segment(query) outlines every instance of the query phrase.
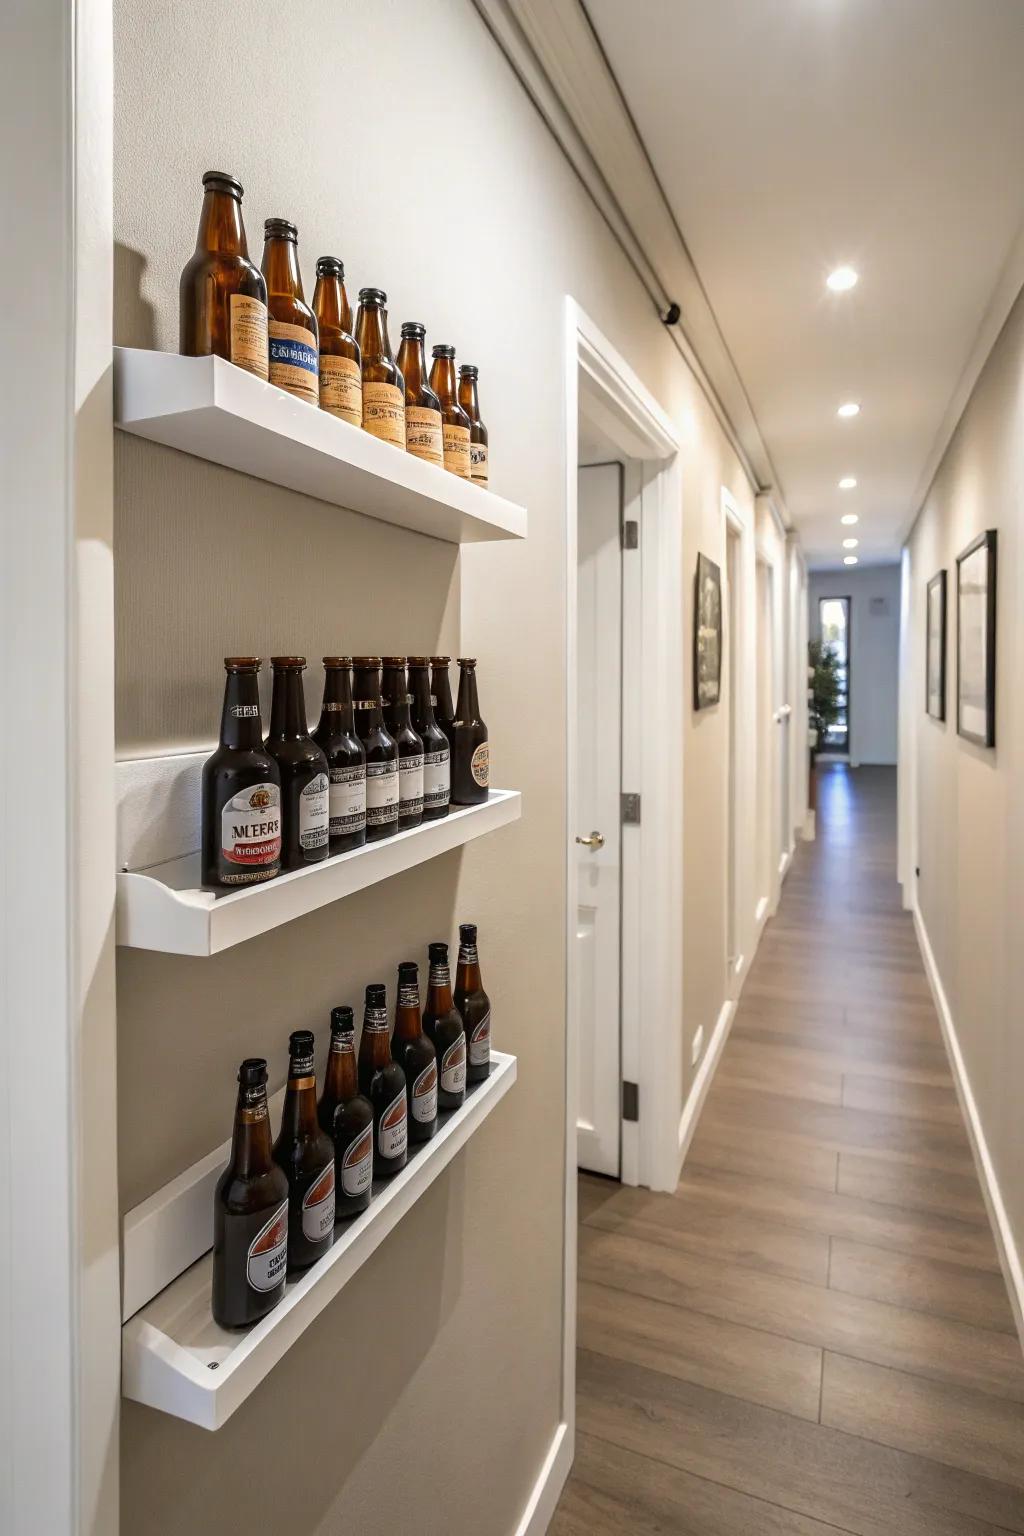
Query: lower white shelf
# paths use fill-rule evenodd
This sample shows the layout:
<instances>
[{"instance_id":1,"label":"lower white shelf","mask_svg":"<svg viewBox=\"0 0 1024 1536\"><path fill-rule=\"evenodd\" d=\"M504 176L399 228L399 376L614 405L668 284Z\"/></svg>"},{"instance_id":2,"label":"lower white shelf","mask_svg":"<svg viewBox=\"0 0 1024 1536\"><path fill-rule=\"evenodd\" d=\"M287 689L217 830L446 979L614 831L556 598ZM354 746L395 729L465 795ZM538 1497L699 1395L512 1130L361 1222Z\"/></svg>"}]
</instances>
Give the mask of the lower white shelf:
<instances>
[{"instance_id":1,"label":"lower white shelf","mask_svg":"<svg viewBox=\"0 0 1024 1536\"><path fill-rule=\"evenodd\" d=\"M331 1251L298 1280L288 1283L284 1298L266 1318L243 1333L220 1329L211 1314L212 1254L208 1252L125 1324L122 1330L122 1395L207 1429L219 1429L358 1270L472 1136L516 1081L516 1057L493 1051L490 1077L471 1088L462 1107L444 1118L432 1141L411 1150L407 1168L390 1180L375 1184L370 1208L348 1225L338 1227Z\"/></svg>"}]
</instances>

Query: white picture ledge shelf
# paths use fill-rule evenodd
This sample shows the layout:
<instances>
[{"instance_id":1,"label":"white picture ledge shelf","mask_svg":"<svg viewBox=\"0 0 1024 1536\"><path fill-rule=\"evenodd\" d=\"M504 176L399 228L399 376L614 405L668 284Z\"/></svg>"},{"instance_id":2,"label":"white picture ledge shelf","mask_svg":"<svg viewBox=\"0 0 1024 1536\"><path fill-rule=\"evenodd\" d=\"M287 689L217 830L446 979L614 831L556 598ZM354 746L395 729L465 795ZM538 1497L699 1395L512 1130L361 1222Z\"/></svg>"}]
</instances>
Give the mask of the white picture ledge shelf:
<instances>
[{"instance_id":1,"label":"white picture ledge shelf","mask_svg":"<svg viewBox=\"0 0 1024 1536\"><path fill-rule=\"evenodd\" d=\"M430 536L457 543L526 537L526 509L400 450L217 357L190 358L171 353L116 347L114 351L115 422L123 430L292 490Z\"/></svg>"},{"instance_id":2,"label":"white picture ledge shelf","mask_svg":"<svg viewBox=\"0 0 1024 1536\"><path fill-rule=\"evenodd\" d=\"M376 1185L369 1209L347 1226L338 1226L332 1249L305 1274L287 1286L283 1301L259 1323L243 1333L222 1330L211 1314L212 1255L209 1251L138 1312L122 1328L122 1393L127 1397L210 1430L219 1429L358 1270L464 1146L516 1081L516 1057L493 1052L491 1074L485 1082L471 1087L463 1106L445 1117L431 1141L412 1150L407 1167L391 1180ZM157 1261L166 1234L174 1248L179 1205L194 1205L195 1189L203 1189L207 1245L212 1244L212 1189L207 1158L126 1218L126 1291L132 1281L128 1271L129 1251L141 1264L147 1257L127 1242L129 1226L148 1233L149 1261Z\"/></svg>"},{"instance_id":3,"label":"white picture ledge shelf","mask_svg":"<svg viewBox=\"0 0 1024 1536\"><path fill-rule=\"evenodd\" d=\"M477 806L454 808L449 816L333 857L307 869L285 873L265 883L218 895L200 887L200 854L194 853L117 876L117 942L122 946L195 956L210 956L418 865L521 818L521 794L515 790L490 790L489 800Z\"/></svg>"}]
</instances>

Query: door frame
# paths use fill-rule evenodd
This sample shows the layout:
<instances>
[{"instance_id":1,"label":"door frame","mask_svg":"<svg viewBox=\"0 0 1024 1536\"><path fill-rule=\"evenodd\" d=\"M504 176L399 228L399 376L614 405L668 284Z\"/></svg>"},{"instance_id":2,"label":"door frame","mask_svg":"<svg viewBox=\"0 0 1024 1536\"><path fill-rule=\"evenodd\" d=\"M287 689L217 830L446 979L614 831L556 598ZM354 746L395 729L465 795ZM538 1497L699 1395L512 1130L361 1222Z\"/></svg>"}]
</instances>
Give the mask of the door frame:
<instances>
[{"instance_id":1,"label":"door frame","mask_svg":"<svg viewBox=\"0 0 1024 1536\"><path fill-rule=\"evenodd\" d=\"M564 309L566 689L566 987L563 1397L562 1414L570 1432L575 1422L577 1099L576 845L577 697L577 516L578 414L582 395L587 412L640 474L632 480L627 463L624 516L639 521L639 575L623 581L624 698L639 699L646 726L643 736L624 727L623 790L641 793L641 825L623 829L622 932L644 932L646 962L641 969L637 944L622 944L622 1073L638 1084L641 1120L622 1124L622 1182L672 1190L677 1183L682 1054L682 767L684 674L680 439L668 414L576 301L567 295ZM629 690L628 657L642 657L638 689Z\"/></svg>"},{"instance_id":2,"label":"door frame","mask_svg":"<svg viewBox=\"0 0 1024 1536\"><path fill-rule=\"evenodd\" d=\"M739 741L749 729L750 700L749 695L750 673L746 665L749 618L746 587L749 530L738 503L724 485L720 491L722 526L722 543L728 599L726 614L731 619L735 602L736 624L728 623L725 630L730 710L735 712L735 740ZM732 867L726 882L726 935L732 928L736 955L726 955L726 999L738 999L743 974L749 959L745 942L747 899L743 886L744 863L737 856L750 824L746 801L749 784L748 776L740 772L740 762L733 762L731 749L726 754L725 772L726 844ZM735 583L729 581L729 539L736 540L736 562ZM733 849L729 823L731 817L736 844ZM733 912L729 913L730 881L734 884L731 894Z\"/></svg>"}]
</instances>

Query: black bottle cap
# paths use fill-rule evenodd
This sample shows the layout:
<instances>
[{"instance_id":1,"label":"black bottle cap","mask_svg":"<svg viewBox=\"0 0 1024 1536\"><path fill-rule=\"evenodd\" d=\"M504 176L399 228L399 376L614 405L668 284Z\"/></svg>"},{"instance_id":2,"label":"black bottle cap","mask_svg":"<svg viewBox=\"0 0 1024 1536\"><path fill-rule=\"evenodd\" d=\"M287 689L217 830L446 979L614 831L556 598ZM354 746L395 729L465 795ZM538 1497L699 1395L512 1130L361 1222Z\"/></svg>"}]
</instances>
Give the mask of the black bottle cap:
<instances>
[{"instance_id":1,"label":"black bottle cap","mask_svg":"<svg viewBox=\"0 0 1024 1536\"><path fill-rule=\"evenodd\" d=\"M463 943L470 945L475 944L477 939L477 925L472 923L466 923L460 925L459 929L460 939Z\"/></svg>"},{"instance_id":2,"label":"black bottle cap","mask_svg":"<svg viewBox=\"0 0 1024 1536\"><path fill-rule=\"evenodd\" d=\"M243 194L243 187L239 180L229 173L216 170L209 170L203 173L202 182L204 189L213 186L216 190L228 192L240 199Z\"/></svg>"},{"instance_id":3,"label":"black bottle cap","mask_svg":"<svg viewBox=\"0 0 1024 1536\"><path fill-rule=\"evenodd\" d=\"M454 346L443 344L435 344L432 349L432 357L439 358L454 359L456 354Z\"/></svg>"},{"instance_id":4,"label":"black bottle cap","mask_svg":"<svg viewBox=\"0 0 1024 1536\"><path fill-rule=\"evenodd\" d=\"M386 988L384 984L370 984L366 986L365 1001L367 1007L381 1007L385 1005L386 995Z\"/></svg>"},{"instance_id":5,"label":"black bottle cap","mask_svg":"<svg viewBox=\"0 0 1024 1536\"><path fill-rule=\"evenodd\" d=\"M332 276L344 281L344 264L340 259L332 256L322 256L317 259L315 270L317 276Z\"/></svg>"},{"instance_id":6,"label":"black bottle cap","mask_svg":"<svg viewBox=\"0 0 1024 1536\"><path fill-rule=\"evenodd\" d=\"M459 373L461 377L465 377L475 381L478 378L479 372L477 365L465 363L460 365Z\"/></svg>"},{"instance_id":7,"label":"black bottle cap","mask_svg":"<svg viewBox=\"0 0 1024 1536\"><path fill-rule=\"evenodd\" d=\"M299 656L276 656L271 658L272 667L276 670L303 670L306 666L306 658Z\"/></svg>"},{"instance_id":8,"label":"black bottle cap","mask_svg":"<svg viewBox=\"0 0 1024 1536\"><path fill-rule=\"evenodd\" d=\"M475 668L477 662L477 658L463 657L459 657L457 659L459 667L466 667Z\"/></svg>"},{"instance_id":9,"label":"black bottle cap","mask_svg":"<svg viewBox=\"0 0 1024 1536\"><path fill-rule=\"evenodd\" d=\"M406 658L408 668L426 668L429 664L429 658L425 656L411 655Z\"/></svg>"},{"instance_id":10,"label":"black bottle cap","mask_svg":"<svg viewBox=\"0 0 1024 1536\"><path fill-rule=\"evenodd\" d=\"M250 1087L264 1085L267 1081L267 1062L265 1058L247 1058L242 1062L238 1072L238 1080L241 1085Z\"/></svg>"},{"instance_id":11,"label":"black bottle cap","mask_svg":"<svg viewBox=\"0 0 1024 1536\"><path fill-rule=\"evenodd\" d=\"M352 663L352 656L325 656L321 659L325 669L347 669L351 667Z\"/></svg>"},{"instance_id":12,"label":"black bottle cap","mask_svg":"<svg viewBox=\"0 0 1024 1536\"><path fill-rule=\"evenodd\" d=\"M264 223L265 238L282 238L297 243L297 226L289 220L281 218L268 218Z\"/></svg>"},{"instance_id":13,"label":"black bottle cap","mask_svg":"<svg viewBox=\"0 0 1024 1536\"><path fill-rule=\"evenodd\" d=\"M262 666L259 657L245 656L224 657L224 668L229 672L258 672Z\"/></svg>"},{"instance_id":14,"label":"black bottle cap","mask_svg":"<svg viewBox=\"0 0 1024 1536\"><path fill-rule=\"evenodd\" d=\"M409 321L402 323L401 330L401 335L402 339L422 340L425 336L425 325L419 322Z\"/></svg>"},{"instance_id":15,"label":"black bottle cap","mask_svg":"<svg viewBox=\"0 0 1024 1536\"><path fill-rule=\"evenodd\" d=\"M399 964L398 969L399 978L414 981L418 975L418 963L410 961L404 961Z\"/></svg>"},{"instance_id":16,"label":"black bottle cap","mask_svg":"<svg viewBox=\"0 0 1024 1536\"><path fill-rule=\"evenodd\" d=\"M289 1037L289 1051L291 1055L310 1055L314 1049L314 1033L309 1030L300 1030L291 1033Z\"/></svg>"},{"instance_id":17,"label":"black bottle cap","mask_svg":"<svg viewBox=\"0 0 1024 1536\"><path fill-rule=\"evenodd\" d=\"M408 659L404 656L383 656L382 661L383 667L398 668L405 668Z\"/></svg>"},{"instance_id":18,"label":"black bottle cap","mask_svg":"<svg viewBox=\"0 0 1024 1536\"><path fill-rule=\"evenodd\" d=\"M451 656L435 655L430 658L432 666L443 666L447 668L451 661Z\"/></svg>"},{"instance_id":19,"label":"black bottle cap","mask_svg":"<svg viewBox=\"0 0 1024 1536\"><path fill-rule=\"evenodd\" d=\"M380 305L386 305L387 301L387 296L386 292L378 288L370 287L365 287L359 290L359 300L360 304Z\"/></svg>"},{"instance_id":20,"label":"black bottle cap","mask_svg":"<svg viewBox=\"0 0 1024 1536\"><path fill-rule=\"evenodd\" d=\"M355 668L369 669L379 668L381 664L381 658L378 656L354 656L352 661Z\"/></svg>"},{"instance_id":21,"label":"black bottle cap","mask_svg":"<svg viewBox=\"0 0 1024 1536\"><path fill-rule=\"evenodd\" d=\"M351 1032L354 1028L354 1015L352 1007L348 1005L339 1005L332 1008L331 1015L331 1030L338 1033Z\"/></svg>"},{"instance_id":22,"label":"black bottle cap","mask_svg":"<svg viewBox=\"0 0 1024 1536\"><path fill-rule=\"evenodd\" d=\"M431 963L436 963L446 964L448 960L448 944L441 942L429 943L428 950L428 955Z\"/></svg>"}]
</instances>

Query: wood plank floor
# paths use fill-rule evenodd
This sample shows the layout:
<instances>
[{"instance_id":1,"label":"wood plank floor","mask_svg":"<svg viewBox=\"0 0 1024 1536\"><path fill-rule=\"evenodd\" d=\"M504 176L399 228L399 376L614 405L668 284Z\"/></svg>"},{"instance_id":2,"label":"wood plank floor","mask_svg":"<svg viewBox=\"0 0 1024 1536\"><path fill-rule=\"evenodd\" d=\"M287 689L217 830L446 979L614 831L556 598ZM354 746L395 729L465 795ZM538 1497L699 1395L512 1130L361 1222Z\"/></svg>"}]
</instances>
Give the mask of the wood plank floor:
<instances>
[{"instance_id":1,"label":"wood plank floor","mask_svg":"<svg viewBox=\"0 0 1024 1536\"><path fill-rule=\"evenodd\" d=\"M835 767L821 771L817 842L800 846L776 916L766 929L677 1191L663 1196L583 1174L580 1183L578 1431L576 1463L549 1531L555 1536L835 1536L979 1536L1024 1531L1024 1363L911 922L902 910L895 876L896 802L893 770Z\"/></svg>"}]
</instances>

